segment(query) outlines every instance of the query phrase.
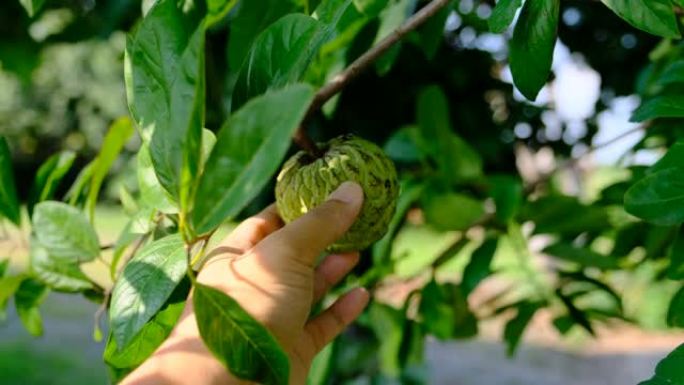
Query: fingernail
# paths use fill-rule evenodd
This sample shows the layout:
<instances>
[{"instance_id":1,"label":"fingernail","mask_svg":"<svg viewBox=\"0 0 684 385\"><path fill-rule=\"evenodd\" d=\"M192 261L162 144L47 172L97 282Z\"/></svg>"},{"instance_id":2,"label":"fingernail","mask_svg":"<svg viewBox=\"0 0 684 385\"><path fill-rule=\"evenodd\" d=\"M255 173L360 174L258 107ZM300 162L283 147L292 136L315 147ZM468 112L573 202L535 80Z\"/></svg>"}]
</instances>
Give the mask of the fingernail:
<instances>
[{"instance_id":1,"label":"fingernail","mask_svg":"<svg viewBox=\"0 0 684 385\"><path fill-rule=\"evenodd\" d=\"M328 200L336 200L352 204L357 202L363 199L363 191L360 185L355 182L348 181L343 183L335 190L328 196Z\"/></svg>"}]
</instances>

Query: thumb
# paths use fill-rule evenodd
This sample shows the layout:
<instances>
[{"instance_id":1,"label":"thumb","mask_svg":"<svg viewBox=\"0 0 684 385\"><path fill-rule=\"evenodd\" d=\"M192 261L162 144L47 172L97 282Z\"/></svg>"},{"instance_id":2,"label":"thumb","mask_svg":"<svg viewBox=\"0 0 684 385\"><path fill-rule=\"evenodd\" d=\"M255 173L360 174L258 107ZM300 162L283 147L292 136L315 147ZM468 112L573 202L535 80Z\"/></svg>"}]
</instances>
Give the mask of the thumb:
<instances>
[{"instance_id":1,"label":"thumb","mask_svg":"<svg viewBox=\"0 0 684 385\"><path fill-rule=\"evenodd\" d=\"M295 220L270 236L262 243L264 247L281 247L286 246L293 252L293 256L312 266L316 258L328 246L340 238L353 224L361 209L363 201L363 191L360 185L355 182L345 182L329 195L327 200L304 215Z\"/></svg>"}]
</instances>

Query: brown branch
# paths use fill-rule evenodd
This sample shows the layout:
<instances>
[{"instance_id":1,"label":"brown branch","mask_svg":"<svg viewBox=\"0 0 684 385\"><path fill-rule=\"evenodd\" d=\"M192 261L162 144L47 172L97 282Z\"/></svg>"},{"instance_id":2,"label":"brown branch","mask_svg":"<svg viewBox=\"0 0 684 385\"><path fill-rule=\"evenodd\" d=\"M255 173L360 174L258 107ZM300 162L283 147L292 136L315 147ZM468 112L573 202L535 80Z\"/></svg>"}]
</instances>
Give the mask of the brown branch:
<instances>
[{"instance_id":1,"label":"brown branch","mask_svg":"<svg viewBox=\"0 0 684 385\"><path fill-rule=\"evenodd\" d=\"M308 109L302 122L296 132L293 139L297 145L315 157L319 157L321 152L305 131L306 124L319 109L329 100L337 94L360 74L409 33L416 29L449 4L451 0L433 0L408 19L405 23L359 57L340 73L333 78L331 82L319 89Z\"/></svg>"}]
</instances>

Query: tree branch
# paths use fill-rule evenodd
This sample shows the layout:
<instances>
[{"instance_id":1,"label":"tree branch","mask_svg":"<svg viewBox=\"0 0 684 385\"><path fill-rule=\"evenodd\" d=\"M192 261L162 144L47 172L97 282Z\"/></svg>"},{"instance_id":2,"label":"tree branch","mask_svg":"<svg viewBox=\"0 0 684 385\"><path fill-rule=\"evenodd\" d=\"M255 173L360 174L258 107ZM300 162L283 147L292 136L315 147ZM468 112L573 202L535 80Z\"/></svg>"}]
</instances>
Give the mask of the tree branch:
<instances>
[{"instance_id":1,"label":"tree branch","mask_svg":"<svg viewBox=\"0 0 684 385\"><path fill-rule=\"evenodd\" d=\"M363 54L337 75L330 82L319 89L308 109L302 122L296 132L293 139L297 145L315 157L320 157L320 151L305 131L306 124L319 109L329 100L344 89L354 79L409 33L423 24L443 8L449 4L451 0L432 0L429 4L422 8L397 29Z\"/></svg>"}]
</instances>

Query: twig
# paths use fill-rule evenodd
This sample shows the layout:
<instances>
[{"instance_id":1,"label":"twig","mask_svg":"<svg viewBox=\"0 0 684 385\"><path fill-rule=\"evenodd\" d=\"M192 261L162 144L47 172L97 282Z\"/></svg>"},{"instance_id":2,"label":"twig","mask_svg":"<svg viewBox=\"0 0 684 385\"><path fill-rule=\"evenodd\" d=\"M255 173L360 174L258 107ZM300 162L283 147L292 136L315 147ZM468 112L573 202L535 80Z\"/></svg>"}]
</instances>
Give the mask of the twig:
<instances>
[{"instance_id":1,"label":"twig","mask_svg":"<svg viewBox=\"0 0 684 385\"><path fill-rule=\"evenodd\" d=\"M319 89L308 109L302 122L296 132L293 139L297 145L308 152L315 157L320 157L320 151L315 144L309 137L305 131L305 127L307 123L317 111L330 99L337 94L360 74L409 33L423 24L442 9L449 4L451 0L432 0L430 3L421 9L406 21L405 23L359 57L340 73L333 78L331 82Z\"/></svg>"}]
</instances>

